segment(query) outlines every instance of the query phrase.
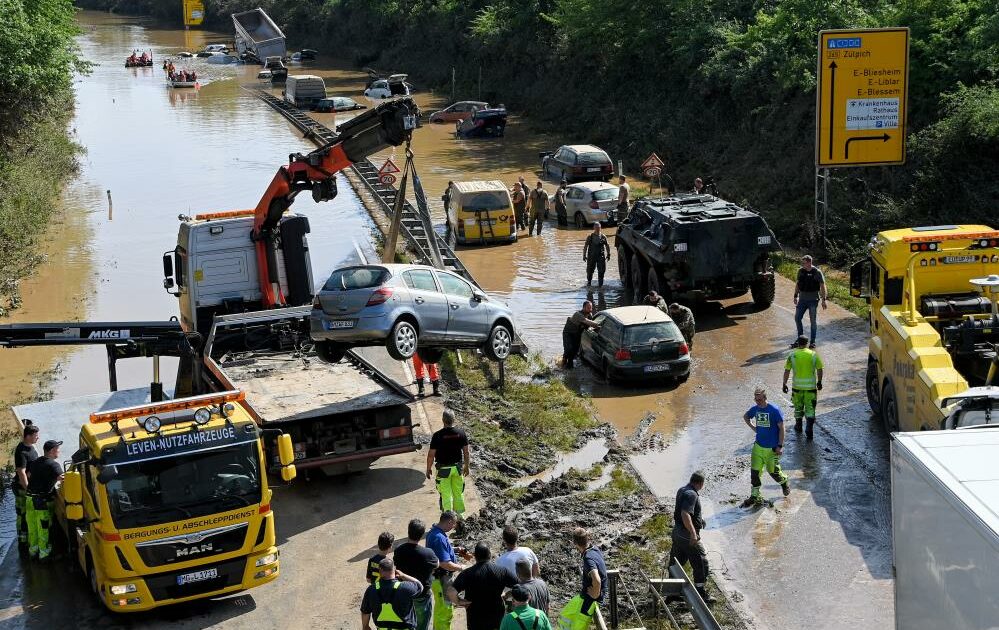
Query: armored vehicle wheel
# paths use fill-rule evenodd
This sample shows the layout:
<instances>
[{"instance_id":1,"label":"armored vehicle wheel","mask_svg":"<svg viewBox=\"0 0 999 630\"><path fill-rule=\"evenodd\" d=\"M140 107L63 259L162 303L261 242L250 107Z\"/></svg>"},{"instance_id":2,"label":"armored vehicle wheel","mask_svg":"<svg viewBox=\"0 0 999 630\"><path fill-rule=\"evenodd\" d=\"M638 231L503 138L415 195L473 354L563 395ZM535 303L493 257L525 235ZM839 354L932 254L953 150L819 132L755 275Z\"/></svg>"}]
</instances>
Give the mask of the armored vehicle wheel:
<instances>
[{"instance_id":1,"label":"armored vehicle wheel","mask_svg":"<svg viewBox=\"0 0 999 630\"><path fill-rule=\"evenodd\" d=\"M631 286L631 280L629 270L629 259L627 249L623 246L618 246L617 251L617 259L620 279L624 287L627 288Z\"/></svg>"},{"instance_id":2,"label":"armored vehicle wheel","mask_svg":"<svg viewBox=\"0 0 999 630\"><path fill-rule=\"evenodd\" d=\"M636 300L641 300L647 294L646 283L646 271L644 263L637 254L633 254L630 263L630 269L632 281L632 288L634 292Z\"/></svg>"},{"instance_id":3,"label":"armored vehicle wheel","mask_svg":"<svg viewBox=\"0 0 999 630\"><path fill-rule=\"evenodd\" d=\"M889 381L885 386L881 398L881 407L880 411L885 431L889 434L899 431L898 410L897 399L895 393L893 384Z\"/></svg>"},{"instance_id":4,"label":"armored vehicle wheel","mask_svg":"<svg viewBox=\"0 0 999 630\"><path fill-rule=\"evenodd\" d=\"M869 359L867 368L866 381L866 391L869 404L872 412L875 416L879 416L881 412L881 399L879 383L879 375L876 360Z\"/></svg>"},{"instance_id":5,"label":"armored vehicle wheel","mask_svg":"<svg viewBox=\"0 0 999 630\"><path fill-rule=\"evenodd\" d=\"M761 309L769 307L774 302L776 287L774 274L770 274L761 279L756 280L752 283L750 289L752 298L755 305Z\"/></svg>"},{"instance_id":6,"label":"armored vehicle wheel","mask_svg":"<svg viewBox=\"0 0 999 630\"><path fill-rule=\"evenodd\" d=\"M649 292L655 291L657 294L662 295L660 275L654 267L650 267L647 274L647 287Z\"/></svg>"}]
</instances>

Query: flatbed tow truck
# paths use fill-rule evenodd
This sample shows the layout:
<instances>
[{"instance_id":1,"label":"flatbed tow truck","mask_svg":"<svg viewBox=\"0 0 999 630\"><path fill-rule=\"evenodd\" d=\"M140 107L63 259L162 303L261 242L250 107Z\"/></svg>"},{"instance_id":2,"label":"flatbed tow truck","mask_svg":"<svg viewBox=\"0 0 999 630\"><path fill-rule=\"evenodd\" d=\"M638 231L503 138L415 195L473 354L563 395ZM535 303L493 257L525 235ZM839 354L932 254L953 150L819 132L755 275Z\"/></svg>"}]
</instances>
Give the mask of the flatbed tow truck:
<instances>
[{"instance_id":1,"label":"flatbed tow truck","mask_svg":"<svg viewBox=\"0 0 999 630\"><path fill-rule=\"evenodd\" d=\"M79 446L64 465L65 478L55 491L54 506L57 527L67 542L69 556L79 565L101 603L113 612L132 612L250 589L273 580L279 576L279 556L262 438L267 430L258 425L241 392L233 390L166 400L158 370L159 356L177 356L183 362L192 358L188 337L175 322L88 323L0 326L0 347L102 343L108 347L110 372L114 383L117 359L150 356L154 357L154 377L150 387L17 406L12 409L21 424L30 419L49 435ZM296 475L291 437L277 434L271 439L278 452L276 466L282 479L290 482ZM62 434L77 430L78 438Z\"/></svg>"},{"instance_id":2,"label":"flatbed tow truck","mask_svg":"<svg viewBox=\"0 0 999 630\"><path fill-rule=\"evenodd\" d=\"M851 267L851 294L868 299L870 306L869 356L866 383L867 396L872 412L881 419L887 432L932 430L978 424L999 415L999 389L994 385L999 365L999 302L999 231L985 225L947 225L889 230L877 234L871 241L870 255Z\"/></svg>"}]
</instances>

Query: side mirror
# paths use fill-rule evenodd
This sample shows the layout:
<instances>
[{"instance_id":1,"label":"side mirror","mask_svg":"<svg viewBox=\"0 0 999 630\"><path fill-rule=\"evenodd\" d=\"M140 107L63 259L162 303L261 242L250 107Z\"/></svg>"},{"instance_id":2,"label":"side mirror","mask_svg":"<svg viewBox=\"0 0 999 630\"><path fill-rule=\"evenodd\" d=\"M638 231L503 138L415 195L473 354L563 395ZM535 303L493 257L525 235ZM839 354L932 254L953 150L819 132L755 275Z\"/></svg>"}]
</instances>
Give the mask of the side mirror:
<instances>
[{"instance_id":1,"label":"side mirror","mask_svg":"<svg viewBox=\"0 0 999 630\"><path fill-rule=\"evenodd\" d=\"M67 504L78 504L82 502L82 479L79 471L71 471L66 472L62 483L62 494Z\"/></svg>"},{"instance_id":2,"label":"side mirror","mask_svg":"<svg viewBox=\"0 0 999 630\"><path fill-rule=\"evenodd\" d=\"M283 481L288 482L292 481L296 478L297 474L296 466L293 464L285 466L281 468L281 477Z\"/></svg>"},{"instance_id":3,"label":"side mirror","mask_svg":"<svg viewBox=\"0 0 999 630\"><path fill-rule=\"evenodd\" d=\"M295 462L295 456L293 446L290 435L286 434L282 434L277 437L277 441L279 460L282 467L287 467Z\"/></svg>"},{"instance_id":4,"label":"side mirror","mask_svg":"<svg viewBox=\"0 0 999 630\"><path fill-rule=\"evenodd\" d=\"M850 271L850 294L854 297L870 299L871 295L871 285L872 263L870 258L865 258L851 266Z\"/></svg>"},{"instance_id":5,"label":"side mirror","mask_svg":"<svg viewBox=\"0 0 999 630\"><path fill-rule=\"evenodd\" d=\"M173 252L171 251L163 254L162 265L163 263L163 273L165 278L172 278L174 274L173 263Z\"/></svg>"},{"instance_id":6,"label":"side mirror","mask_svg":"<svg viewBox=\"0 0 999 630\"><path fill-rule=\"evenodd\" d=\"M482 302L486 300L487 296L483 292L479 291L473 291L472 299L477 302Z\"/></svg>"},{"instance_id":7,"label":"side mirror","mask_svg":"<svg viewBox=\"0 0 999 630\"><path fill-rule=\"evenodd\" d=\"M104 485L118 477L118 471L116 465L108 465L101 469L96 478L98 482Z\"/></svg>"}]
</instances>

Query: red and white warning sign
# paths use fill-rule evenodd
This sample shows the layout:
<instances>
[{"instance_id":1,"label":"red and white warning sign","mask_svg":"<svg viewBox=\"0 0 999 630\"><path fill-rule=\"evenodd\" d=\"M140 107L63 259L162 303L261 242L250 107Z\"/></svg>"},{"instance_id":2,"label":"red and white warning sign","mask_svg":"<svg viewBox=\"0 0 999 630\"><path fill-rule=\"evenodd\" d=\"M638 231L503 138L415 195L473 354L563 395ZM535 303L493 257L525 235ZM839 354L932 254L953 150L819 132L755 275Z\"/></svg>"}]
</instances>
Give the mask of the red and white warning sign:
<instances>
[{"instance_id":1,"label":"red and white warning sign","mask_svg":"<svg viewBox=\"0 0 999 630\"><path fill-rule=\"evenodd\" d=\"M379 175L384 175L388 174L399 173L400 169L395 165L391 158L390 158L385 161L382 167L378 170ZM394 183L394 176L393 181Z\"/></svg>"},{"instance_id":2,"label":"red and white warning sign","mask_svg":"<svg viewBox=\"0 0 999 630\"><path fill-rule=\"evenodd\" d=\"M651 179L660 176L665 165L663 161L656 153L652 153L642 164L641 166L643 173L646 177Z\"/></svg>"},{"instance_id":3,"label":"red and white warning sign","mask_svg":"<svg viewBox=\"0 0 999 630\"><path fill-rule=\"evenodd\" d=\"M382 184L387 185L391 185L395 183L396 179L395 175L389 173L379 175L378 181Z\"/></svg>"}]
</instances>

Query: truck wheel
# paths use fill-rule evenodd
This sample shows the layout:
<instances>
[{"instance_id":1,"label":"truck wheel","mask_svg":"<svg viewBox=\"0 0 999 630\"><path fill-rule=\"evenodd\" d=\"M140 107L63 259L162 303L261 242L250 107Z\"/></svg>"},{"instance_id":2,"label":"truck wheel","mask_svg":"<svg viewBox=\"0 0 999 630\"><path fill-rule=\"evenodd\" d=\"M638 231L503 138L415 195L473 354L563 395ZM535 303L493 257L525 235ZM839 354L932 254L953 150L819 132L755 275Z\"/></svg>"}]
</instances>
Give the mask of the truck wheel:
<instances>
[{"instance_id":1,"label":"truck wheel","mask_svg":"<svg viewBox=\"0 0 999 630\"><path fill-rule=\"evenodd\" d=\"M879 416L881 412L881 405L878 368L877 367L877 362L873 360L868 361L866 380L866 389L868 402L873 415Z\"/></svg>"},{"instance_id":2,"label":"truck wheel","mask_svg":"<svg viewBox=\"0 0 999 630\"><path fill-rule=\"evenodd\" d=\"M341 361L345 355L347 348L343 344L327 341L316 341L315 346L317 355L322 361L335 364Z\"/></svg>"},{"instance_id":3,"label":"truck wheel","mask_svg":"<svg viewBox=\"0 0 999 630\"><path fill-rule=\"evenodd\" d=\"M623 286L626 288L630 287L631 281L629 270L629 257L626 249L623 245L617 247L617 259L620 279Z\"/></svg>"},{"instance_id":4,"label":"truck wheel","mask_svg":"<svg viewBox=\"0 0 999 630\"><path fill-rule=\"evenodd\" d=\"M484 351L488 359L495 361L502 361L508 358L511 354L513 343L513 335L509 328L504 324L498 323L492 328L484 348Z\"/></svg>"},{"instance_id":5,"label":"truck wheel","mask_svg":"<svg viewBox=\"0 0 999 630\"><path fill-rule=\"evenodd\" d=\"M776 289L775 277L772 273L764 278L753 281L750 287L751 296L755 305L761 309L766 309L774 302Z\"/></svg>"},{"instance_id":6,"label":"truck wheel","mask_svg":"<svg viewBox=\"0 0 999 630\"><path fill-rule=\"evenodd\" d=\"M654 267L650 267L647 274L647 284L648 292L654 291L662 296L662 292L660 289L660 276L658 272Z\"/></svg>"},{"instance_id":7,"label":"truck wheel","mask_svg":"<svg viewBox=\"0 0 999 630\"><path fill-rule=\"evenodd\" d=\"M415 354L418 343L418 334L415 327L410 321L404 320L398 320L392 328L390 334L386 340L386 347L389 354L393 359L400 360L406 360L411 358Z\"/></svg>"},{"instance_id":8,"label":"truck wheel","mask_svg":"<svg viewBox=\"0 0 999 630\"><path fill-rule=\"evenodd\" d=\"M416 352L417 355L424 364L435 364L440 362L444 354L444 350L439 348L418 348Z\"/></svg>"},{"instance_id":9,"label":"truck wheel","mask_svg":"<svg viewBox=\"0 0 999 630\"><path fill-rule=\"evenodd\" d=\"M882 393L881 402L881 415L884 428L887 434L898 431L899 427L897 401L893 385L889 380L886 384Z\"/></svg>"},{"instance_id":10,"label":"truck wheel","mask_svg":"<svg viewBox=\"0 0 999 630\"><path fill-rule=\"evenodd\" d=\"M643 262L636 253L632 255L630 262L631 285L636 301L641 300L647 294L646 285L646 271Z\"/></svg>"}]
</instances>

